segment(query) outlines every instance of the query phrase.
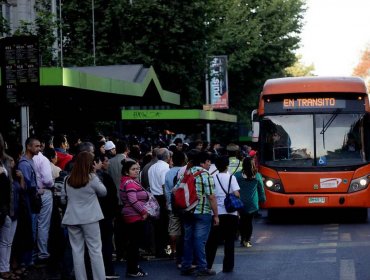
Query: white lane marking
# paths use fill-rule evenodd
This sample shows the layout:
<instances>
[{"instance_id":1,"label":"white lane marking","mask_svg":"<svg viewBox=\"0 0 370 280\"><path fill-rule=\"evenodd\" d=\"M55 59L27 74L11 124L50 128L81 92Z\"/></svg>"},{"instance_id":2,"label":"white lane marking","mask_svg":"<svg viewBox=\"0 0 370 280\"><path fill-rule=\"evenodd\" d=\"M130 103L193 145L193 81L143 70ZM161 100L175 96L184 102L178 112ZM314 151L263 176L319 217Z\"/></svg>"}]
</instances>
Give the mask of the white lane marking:
<instances>
[{"instance_id":1,"label":"white lane marking","mask_svg":"<svg viewBox=\"0 0 370 280\"><path fill-rule=\"evenodd\" d=\"M340 234L336 231L325 231L321 234L326 236L330 235L331 236L336 235L336 236Z\"/></svg>"},{"instance_id":2,"label":"white lane marking","mask_svg":"<svg viewBox=\"0 0 370 280\"><path fill-rule=\"evenodd\" d=\"M326 242L322 242L317 245L320 247L337 247L338 245L338 243L336 242L328 242L324 243Z\"/></svg>"},{"instance_id":3,"label":"white lane marking","mask_svg":"<svg viewBox=\"0 0 370 280\"><path fill-rule=\"evenodd\" d=\"M340 275L339 280L356 280L356 274L354 261L353 259L350 259L346 260L340 260Z\"/></svg>"},{"instance_id":4,"label":"white lane marking","mask_svg":"<svg viewBox=\"0 0 370 280\"><path fill-rule=\"evenodd\" d=\"M329 231L338 230L339 228L339 224L330 224L332 225L325 226L323 230L325 231Z\"/></svg>"},{"instance_id":5,"label":"white lane marking","mask_svg":"<svg viewBox=\"0 0 370 280\"><path fill-rule=\"evenodd\" d=\"M319 249L321 250L317 250L317 254L335 254L337 253L337 249Z\"/></svg>"},{"instance_id":6,"label":"white lane marking","mask_svg":"<svg viewBox=\"0 0 370 280\"><path fill-rule=\"evenodd\" d=\"M270 239L270 237L268 236L262 236L258 238L255 242L256 243L261 243L266 240Z\"/></svg>"},{"instance_id":7,"label":"white lane marking","mask_svg":"<svg viewBox=\"0 0 370 280\"><path fill-rule=\"evenodd\" d=\"M337 257L321 257L319 258L305 261L305 263L336 263L337 261Z\"/></svg>"},{"instance_id":8,"label":"white lane marking","mask_svg":"<svg viewBox=\"0 0 370 280\"><path fill-rule=\"evenodd\" d=\"M343 241L349 242L352 241L351 234L352 233L341 233L340 236L340 240Z\"/></svg>"},{"instance_id":9,"label":"white lane marking","mask_svg":"<svg viewBox=\"0 0 370 280\"><path fill-rule=\"evenodd\" d=\"M218 264L214 263L212 267L212 269L216 271L216 274L221 272L222 270L223 264Z\"/></svg>"},{"instance_id":10,"label":"white lane marking","mask_svg":"<svg viewBox=\"0 0 370 280\"><path fill-rule=\"evenodd\" d=\"M337 241L339 239L338 236L324 236L319 239L322 241Z\"/></svg>"}]
</instances>

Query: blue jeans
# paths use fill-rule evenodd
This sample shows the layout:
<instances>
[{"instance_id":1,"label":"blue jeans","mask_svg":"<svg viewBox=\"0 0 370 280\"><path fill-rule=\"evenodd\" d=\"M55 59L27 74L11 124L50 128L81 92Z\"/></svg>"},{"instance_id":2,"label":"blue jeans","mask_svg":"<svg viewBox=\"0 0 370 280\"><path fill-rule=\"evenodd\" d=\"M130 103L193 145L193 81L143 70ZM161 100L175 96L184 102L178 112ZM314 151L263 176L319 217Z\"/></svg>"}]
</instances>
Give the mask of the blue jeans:
<instances>
[{"instance_id":1,"label":"blue jeans","mask_svg":"<svg viewBox=\"0 0 370 280\"><path fill-rule=\"evenodd\" d=\"M41 196L42 202L42 206L39 214L32 214L32 220L33 236L35 241L37 240L37 246L39 251L38 256L39 259L44 259L49 257L48 248L48 243L50 224L53 205L53 195L51 191L46 188Z\"/></svg>"},{"instance_id":2,"label":"blue jeans","mask_svg":"<svg viewBox=\"0 0 370 280\"><path fill-rule=\"evenodd\" d=\"M0 228L0 272L9 272L10 270L10 264L11 248L17 224L17 220L13 221L12 222L11 218L7 215L4 224Z\"/></svg>"},{"instance_id":3,"label":"blue jeans","mask_svg":"<svg viewBox=\"0 0 370 280\"><path fill-rule=\"evenodd\" d=\"M195 256L199 272L207 269L207 264L205 251L205 247L209 234L211 226L212 218L211 214L195 214L184 217L184 247L182 265L182 270L186 270L190 269L193 262L193 256Z\"/></svg>"}]
</instances>

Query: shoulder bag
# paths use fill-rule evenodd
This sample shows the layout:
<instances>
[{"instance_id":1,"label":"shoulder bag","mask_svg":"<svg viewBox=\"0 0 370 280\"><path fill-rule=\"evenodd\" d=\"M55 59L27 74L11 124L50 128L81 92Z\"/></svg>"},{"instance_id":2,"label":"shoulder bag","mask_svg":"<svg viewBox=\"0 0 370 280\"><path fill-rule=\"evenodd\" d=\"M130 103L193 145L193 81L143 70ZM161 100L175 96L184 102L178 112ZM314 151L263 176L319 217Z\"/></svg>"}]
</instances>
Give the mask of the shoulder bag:
<instances>
[{"instance_id":1,"label":"shoulder bag","mask_svg":"<svg viewBox=\"0 0 370 280\"><path fill-rule=\"evenodd\" d=\"M228 190L226 191L223 187L218 177L218 175L217 173L216 177L222 189L226 195L226 198L224 199L224 203L226 211L229 213L231 213L242 209L244 206L242 202L233 192L231 194L230 191L231 185L232 175L230 175Z\"/></svg>"},{"instance_id":2,"label":"shoulder bag","mask_svg":"<svg viewBox=\"0 0 370 280\"><path fill-rule=\"evenodd\" d=\"M158 219L160 215L160 208L159 204L157 200L152 193L146 190L138 183L134 180L127 180L124 185L122 189L122 191L126 191L126 188L127 184L132 182L141 187L143 191L145 191L148 197L148 199L144 204L143 206L147 213L149 217L154 219Z\"/></svg>"}]
</instances>

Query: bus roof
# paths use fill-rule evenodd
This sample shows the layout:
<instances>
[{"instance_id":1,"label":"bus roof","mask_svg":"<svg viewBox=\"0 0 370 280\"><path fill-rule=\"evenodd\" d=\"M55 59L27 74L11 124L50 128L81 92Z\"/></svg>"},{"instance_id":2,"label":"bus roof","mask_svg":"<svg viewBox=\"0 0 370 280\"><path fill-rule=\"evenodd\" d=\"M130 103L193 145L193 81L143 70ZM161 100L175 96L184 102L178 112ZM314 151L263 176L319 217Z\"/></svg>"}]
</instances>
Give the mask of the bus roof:
<instances>
[{"instance_id":1,"label":"bus roof","mask_svg":"<svg viewBox=\"0 0 370 280\"><path fill-rule=\"evenodd\" d=\"M284 78L270 79L265 82L261 95L265 95L299 93L331 92L361 93L366 94L367 90L364 82L361 78L357 77L320 77L315 76L311 77L296 77Z\"/></svg>"}]
</instances>

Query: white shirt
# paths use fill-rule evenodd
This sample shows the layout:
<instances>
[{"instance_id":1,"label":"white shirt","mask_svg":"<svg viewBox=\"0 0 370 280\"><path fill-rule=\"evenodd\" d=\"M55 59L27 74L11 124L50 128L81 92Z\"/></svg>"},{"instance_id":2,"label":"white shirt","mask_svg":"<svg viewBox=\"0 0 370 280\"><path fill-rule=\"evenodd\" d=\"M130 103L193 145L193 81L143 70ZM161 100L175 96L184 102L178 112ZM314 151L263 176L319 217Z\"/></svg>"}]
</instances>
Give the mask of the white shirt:
<instances>
[{"instance_id":1,"label":"white shirt","mask_svg":"<svg viewBox=\"0 0 370 280\"><path fill-rule=\"evenodd\" d=\"M226 194L225 193L221 187L219 182L218 179L219 179L225 191L227 192L229 183L230 175L229 173L220 173L213 175L215 186L215 194L217 201L218 211L218 215L227 214L237 215L237 211L229 213L226 211L224 203L224 199L226 198ZM230 193L241 190L236 179L234 175L232 175L232 178L230 186L230 190L229 194Z\"/></svg>"},{"instance_id":2,"label":"white shirt","mask_svg":"<svg viewBox=\"0 0 370 280\"><path fill-rule=\"evenodd\" d=\"M149 168L148 172L148 176L150 188L151 193L154 195L162 195L164 194L163 189L164 184L165 186L165 176L166 174L169 170L169 164L162 160L159 160Z\"/></svg>"},{"instance_id":3,"label":"white shirt","mask_svg":"<svg viewBox=\"0 0 370 280\"><path fill-rule=\"evenodd\" d=\"M33 157L34 164L35 166L35 170L37 181L38 187L41 188L49 188L53 186L54 182L52 175L52 172L50 162L40 151L38 154Z\"/></svg>"}]
</instances>

